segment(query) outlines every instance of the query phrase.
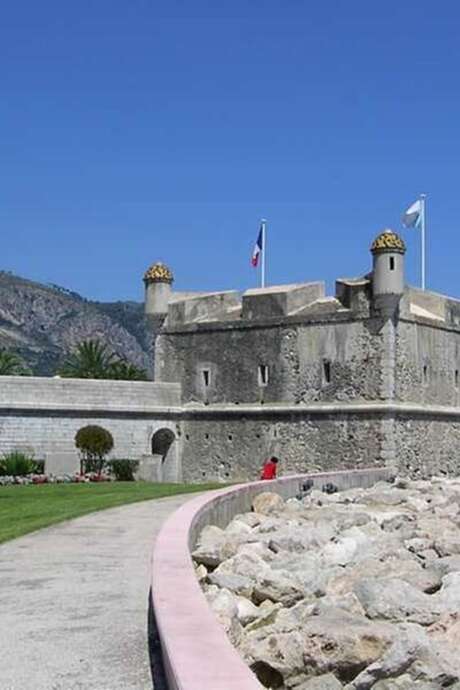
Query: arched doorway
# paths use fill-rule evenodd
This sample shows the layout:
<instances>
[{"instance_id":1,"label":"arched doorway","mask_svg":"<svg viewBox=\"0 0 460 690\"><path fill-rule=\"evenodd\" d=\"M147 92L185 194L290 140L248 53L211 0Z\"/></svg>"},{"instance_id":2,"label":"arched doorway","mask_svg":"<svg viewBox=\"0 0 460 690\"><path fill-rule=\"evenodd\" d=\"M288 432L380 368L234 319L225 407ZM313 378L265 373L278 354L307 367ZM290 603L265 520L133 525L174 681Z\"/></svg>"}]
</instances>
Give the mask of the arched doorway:
<instances>
[{"instance_id":1,"label":"arched doorway","mask_svg":"<svg viewBox=\"0 0 460 690\"><path fill-rule=\"evenodd\" d=\"M174 433L171 429L165 428L161 428L153 434L151 442L151 451L153 456L159 459L160 481L177 481L177 475L178 471L176 453L176 438Z\"/></svg>"}]
</instances>

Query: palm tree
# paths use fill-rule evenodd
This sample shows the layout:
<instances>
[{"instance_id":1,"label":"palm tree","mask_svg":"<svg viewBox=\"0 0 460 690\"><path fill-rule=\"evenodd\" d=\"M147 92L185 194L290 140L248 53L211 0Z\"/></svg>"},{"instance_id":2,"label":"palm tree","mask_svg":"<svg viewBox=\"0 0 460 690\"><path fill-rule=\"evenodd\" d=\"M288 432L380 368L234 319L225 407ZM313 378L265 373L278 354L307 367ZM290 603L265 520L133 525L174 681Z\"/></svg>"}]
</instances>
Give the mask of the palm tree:
<instances>
[{"instance_id":1,"label":"palm tree","mask_svg":"<svg viewBox=\"0 0 460 690\"><path fill-rule=\"evenodd\" d=\"M111 364L110 368L111 378L119 380L140 380L138 381L148 380L148 376L146 371L136 366L125 359L119 358Z\"/></svg>"},{"instance_id":2,"label":"palm tree","mask_svg":"<svg viewBox=\"0 0 460 690\"><path fill-rule=\"evenodd\" d=\"M22 360L19 356L12 352L7 351L6 349L0 348L0 375L26 375L30 374L30 370L25 366Z\"/></svg>"},{"instance_id":3,"label":"palm tree","mask_svg":"<svg viewBox=\"0 0 460 690\"><path fill-rule=\"evenodd\" d=\"M87 340L77 345L76 349L65 361L58 373L63 377L100 379L113 378L110 374L112 365L114 364L116 358L114 354L109 352L106 346L97 340Z\"/></svg>"}]
</instances>

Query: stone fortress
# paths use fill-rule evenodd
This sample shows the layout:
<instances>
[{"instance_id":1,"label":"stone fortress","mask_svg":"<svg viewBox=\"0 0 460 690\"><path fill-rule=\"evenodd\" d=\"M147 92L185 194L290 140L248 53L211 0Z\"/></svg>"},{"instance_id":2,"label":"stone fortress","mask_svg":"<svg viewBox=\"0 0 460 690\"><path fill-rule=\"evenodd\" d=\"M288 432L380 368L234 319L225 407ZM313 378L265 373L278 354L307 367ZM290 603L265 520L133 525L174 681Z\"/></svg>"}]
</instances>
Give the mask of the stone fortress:
<instances>
[{"instance_id":1,"label":"stone fortress","mask_svg":"<svg viewBox=\"0 0 460 690\"><path fill-rule=\"evenodd\" d=\"M251 289L244 292L174 293L172 272L164 264L155 264L145 272L145 310L154 359L154 382L125 382L3 377L0 393L0 451L27 444L55 470L77 466L73 438L79 427L91 421L109 428L115 437L115 457L142 458L141 477L163 480L208 481L257 479L262 460L269 454L280 455L282 474L386 465L417 476L439 473L458 473L460 442L459 370L460 366L460 300L404 286L404 241L391 230L384 230L372 244L373 271L361 278L336 280L336 296L326 296L324 284L319 282Z\"/></svg>"}]
</instances>

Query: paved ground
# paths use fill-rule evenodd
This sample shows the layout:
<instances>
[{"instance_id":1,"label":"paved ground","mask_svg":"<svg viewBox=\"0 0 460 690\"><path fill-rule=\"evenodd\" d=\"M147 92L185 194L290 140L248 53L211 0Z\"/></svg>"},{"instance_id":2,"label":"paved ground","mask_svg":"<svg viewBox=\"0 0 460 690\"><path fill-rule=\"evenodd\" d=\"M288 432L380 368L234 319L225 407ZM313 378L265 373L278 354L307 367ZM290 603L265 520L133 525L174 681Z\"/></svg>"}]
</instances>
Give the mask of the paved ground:
<instances>
[{"instance_id":1,"label":"paved ground","mask_svg":"<svg viewBox=\"0 0 460 690\"><path fill-rule=\"evenodd\" d=\"M147 643L147 611L149 580L149 565L153 538L166 517L191 496L180 496L135 504L96 513L0 545L0 690L143 690L152 688Z\"/></svg>"}]
</instances>

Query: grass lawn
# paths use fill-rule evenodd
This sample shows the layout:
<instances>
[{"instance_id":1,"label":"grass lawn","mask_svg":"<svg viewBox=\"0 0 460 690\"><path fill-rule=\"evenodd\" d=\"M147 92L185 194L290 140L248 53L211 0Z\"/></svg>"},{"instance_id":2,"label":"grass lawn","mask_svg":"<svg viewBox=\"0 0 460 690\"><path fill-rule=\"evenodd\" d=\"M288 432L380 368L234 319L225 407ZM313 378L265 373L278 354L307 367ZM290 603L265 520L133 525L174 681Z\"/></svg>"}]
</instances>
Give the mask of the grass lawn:
<instances>
[{"instance_id":1,"label":"grass lawn","mask_svg":"<svg viewBox=\"0 0 460 690\"><path fill-rule=\"evenodd\" d=\"M107 483L66 484L15 486L0 487L0 543L53 524L92 512L135 502L216 488L222 488L222 484L175 484L139 482L109 482Z\"/></svg>"}]
</instances>

